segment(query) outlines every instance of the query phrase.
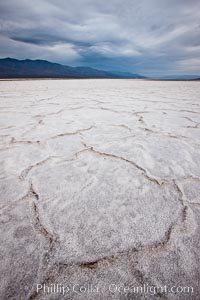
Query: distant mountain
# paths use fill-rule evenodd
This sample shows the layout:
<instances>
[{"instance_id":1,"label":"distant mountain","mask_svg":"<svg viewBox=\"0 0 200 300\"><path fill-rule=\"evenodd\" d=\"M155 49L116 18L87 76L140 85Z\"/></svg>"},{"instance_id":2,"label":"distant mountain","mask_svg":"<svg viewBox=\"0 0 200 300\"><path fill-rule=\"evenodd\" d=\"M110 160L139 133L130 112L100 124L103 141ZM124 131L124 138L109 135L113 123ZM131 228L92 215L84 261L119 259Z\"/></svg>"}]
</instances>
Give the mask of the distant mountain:
<instances>
[{"instance_id":1,"label":"distant mountain","mask_svg":"<svg viewBox=\"0 0 200 300\"><path fill-rule=\"evenodd\" d=\"M116 74L120 77L125 78L131 78L129 79L133 78L144 79L148 77L146 77L138 74L134 74L130 72L125 72L115 71L111 71L111 72Z\"/></svg>"},{"instance_id":2,"label":"distant mountain","mask_svg":"<svg viewBox=\"0 0 200 300\"><path fill-rule=\"evenodd\" d=\"M6 78L4 79L13 78L144 78L144 77L136 74L115 72L111 72L99 70L88 67L72 67L50 62L45 60L33 60L27 59L23 60L19 60L11 58L0 59L0 78Z\"/></svg>"},{"instance_id":3,"label":"distant mountain","mask_svg":"<svg viewBox=\"0 0 200 300\"><path fill-rule=\"evenodd\" d=\"M169 75L164 77L158 78L164 80L166 79L167 80L198 80L200 76L198 75Z\"/></svg>"}]
</instances>

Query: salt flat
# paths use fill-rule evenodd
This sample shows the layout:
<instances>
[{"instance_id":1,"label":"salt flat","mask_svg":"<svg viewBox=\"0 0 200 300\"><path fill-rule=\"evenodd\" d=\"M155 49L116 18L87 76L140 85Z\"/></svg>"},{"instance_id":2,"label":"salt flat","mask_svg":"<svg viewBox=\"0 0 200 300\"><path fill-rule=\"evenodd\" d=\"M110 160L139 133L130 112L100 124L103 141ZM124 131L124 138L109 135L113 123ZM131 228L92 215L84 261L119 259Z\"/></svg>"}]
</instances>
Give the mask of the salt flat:
<instances>
[{"instance_id":1,"label":"salt flat","mask_svg":"<svg viewBox=\"0 0 200 300\"><path fill-rule=\"evenodd\" d=\"M200 276L200 94L200 82L183 82L131 80L30 80L26 81L0 81L0 161L1 165L0 178L0 273L0 299L177 299L199 299L198 283ZM110 291L109 287L113 284L126 287L147 285L152 286L193 286L193 294L180 293L133 294L130 289L125 292ZM41 289L37 294L36 284L50 285L54 283L69 285L71 290L63 296L55 292L50 294ZM71 288L75 283L77 290L82 284L100 288L98 292L85 291L79 293Z\"/></svg>"}]
</instances>

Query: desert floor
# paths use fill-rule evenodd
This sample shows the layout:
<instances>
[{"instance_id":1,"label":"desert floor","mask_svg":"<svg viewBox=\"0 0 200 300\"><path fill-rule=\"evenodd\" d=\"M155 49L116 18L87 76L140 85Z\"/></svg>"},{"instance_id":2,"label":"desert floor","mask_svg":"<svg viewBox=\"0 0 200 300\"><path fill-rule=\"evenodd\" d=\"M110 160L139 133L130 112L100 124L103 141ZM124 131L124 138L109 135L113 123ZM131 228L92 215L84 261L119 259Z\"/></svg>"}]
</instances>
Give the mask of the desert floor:
<instances>
[{"instance_id":1,"label":"desert floor","mask_svg":"<svg viewBox=\"0 0 200 300\"><path fill-rule=\"evenodd\" d=\"M121 299L199 299L198 283L200 279L200 107L200 82L147 81L143 80L24 80L0 82L0 270L0 299ZM155 287L155 291L135 293L134 287L144 286ZM186 292L185 287L193 287L193 293ZM65 285L65 296L60 290ZM167 286L167 292L159 287Z\"/></svg>"}]
</instances>

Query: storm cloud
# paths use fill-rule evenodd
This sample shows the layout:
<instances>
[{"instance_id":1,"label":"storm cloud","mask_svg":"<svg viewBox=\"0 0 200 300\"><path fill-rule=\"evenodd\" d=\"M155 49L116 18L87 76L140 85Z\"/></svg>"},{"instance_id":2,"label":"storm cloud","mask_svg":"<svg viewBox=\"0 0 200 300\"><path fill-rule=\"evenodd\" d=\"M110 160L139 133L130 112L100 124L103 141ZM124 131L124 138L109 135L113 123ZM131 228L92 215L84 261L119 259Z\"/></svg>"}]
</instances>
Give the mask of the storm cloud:
<instances>
[{"instance_id":1,"label":"storm cloud","mask_svg":"<svg viewBox=\"0 0 200 300\"><path fill-rule=\"evenodd\" d=\"M51 61L74 66L84 65L107 70L129 71L146 75L160 76L168 74L200 74L200 0L126 0L122 1L116 0L105 1L73 0L37 0L33 1L23 0L8 0L0 2L0 57L28 58L33 59L46 59Z\"/></svg>"}]
</instances>

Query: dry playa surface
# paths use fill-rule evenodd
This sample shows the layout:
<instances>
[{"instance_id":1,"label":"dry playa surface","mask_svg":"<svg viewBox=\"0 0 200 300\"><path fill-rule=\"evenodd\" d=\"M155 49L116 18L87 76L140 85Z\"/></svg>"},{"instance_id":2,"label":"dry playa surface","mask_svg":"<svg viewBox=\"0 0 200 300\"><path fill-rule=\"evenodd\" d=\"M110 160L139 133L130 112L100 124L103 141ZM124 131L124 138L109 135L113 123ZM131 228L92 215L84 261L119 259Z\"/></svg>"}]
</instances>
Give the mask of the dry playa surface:
<instances>
[{"instance_id":1,"label":"dry playa surface","mask_svg":"<svg viewBox=\"0 0 200 300\"><path fill-rule=\"evenodd\" d=\"M129 80L31 80L27 81L0 81L0 223L0 299L79 299L98 300L111 299L199 299L200 259L200 82L184 82ZM154 294L146 293L135 294L131 288L144 285L158 287L166 285L169 289L174 286L193 287L193 293L165 292L158 290ZM53 284L64 285L70 287L65 295L54 291L50 294L43 289ZM79 290L81 286L92 286L94 290ZM37 284L43 287L36 291ZM114 285L125 288L114 289Z\"/></svg>"}]
</instances>

